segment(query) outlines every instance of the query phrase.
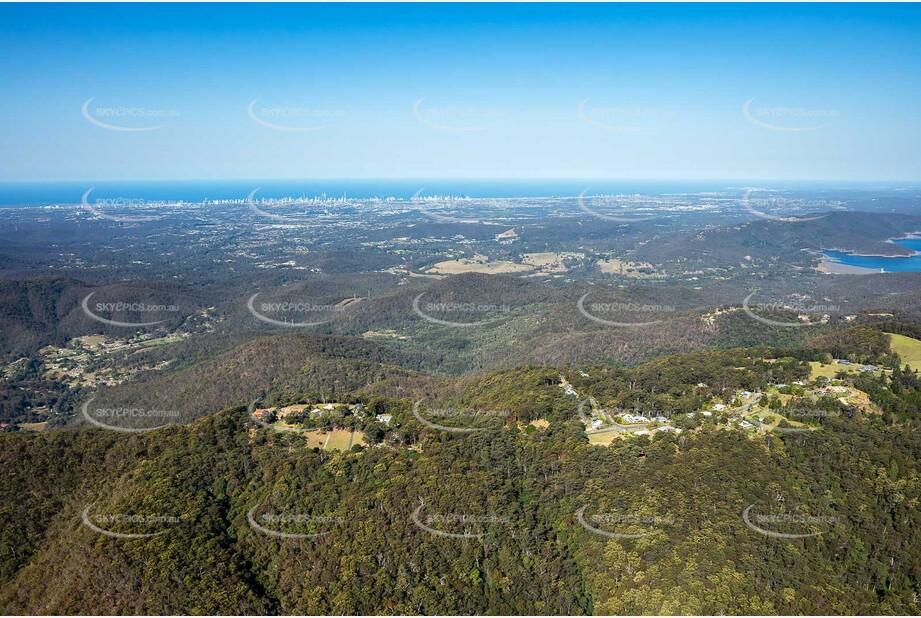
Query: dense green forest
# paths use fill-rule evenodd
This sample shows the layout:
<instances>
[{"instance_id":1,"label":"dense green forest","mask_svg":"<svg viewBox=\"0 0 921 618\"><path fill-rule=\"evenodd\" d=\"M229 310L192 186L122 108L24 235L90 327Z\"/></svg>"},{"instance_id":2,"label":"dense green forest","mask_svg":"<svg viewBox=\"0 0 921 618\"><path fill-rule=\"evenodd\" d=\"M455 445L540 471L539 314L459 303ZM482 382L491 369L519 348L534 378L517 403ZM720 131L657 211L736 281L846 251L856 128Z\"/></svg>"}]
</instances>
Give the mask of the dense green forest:
<instances>
[{"instance_id":1,"label":"dense green forest","mask_svg":"<svg viewBox=\"0 0 921 618\"><path fill-rule=\"evenodd\" d=\"M845 405L840 414L821 418L817 432L756 434L690 424L682 434L659 432L596 446L589 444L573 398L562 392L558 368L529 366L457 378L388 375L372 385L356 384L348 398L366 401L368 413L393 415L383 434L342 453L310 447L303 435L254 425L244 405L231 406L190 423L141 434L122 434L93 428L2 434L0 605L6 613L582 614L833 614L837 613L918 614L921 589L921 431L921 381L888 353L884 335L857 327L848 337L817 340L809 347L739 349L665 357L632 369L601 364L562 370L577 389L610 405L651 404L679 413L699 405L698 383L715 393L800 378L835 346L893 368L890 374L851 377L883 411L872 415ZM505 410L507 418L483 431L462 434L436 430L415 420L411 407L421 397L447 405ZM776 516L768 527L793 539L758 534L742 517L747 508L758 517ZM395 361L374 346L349 352L377 363ZM280 402L297 397L296 382L272 395ZM85 519L109 533L145 536L118 539L90 528ZM314 351L331 358L319 340Z\"/></svg>"},{"instance_id":2,"label":"dense green forest","mask_svg":"<svg viewBox=\"0 0 921 618\"><path fill-rule=\"evenodd\" d=\"M496 244L496 226L389 219L335 232L267 228L258 239L239 221L224 229L184 219L168 226L87 226L80 239L57 238L32 225L0 251L0 466L0 610L13 614L913 614L921 613L921 463L921 379L891 348L890 333L920 336L917 272L834 278L811 270L819 246L874 250L918 223L912 215L832 214L810 228L764 221L701 228L697 220L622 225L548 219L518 227L517 245ZM459 235L494 260L520 260L526 252L580 252L563 270L516 276L469 272L439 279L413 274L456 256ZM309 328L283 329L257 317L246 305L256 292L267 306L293 301L338 308ZM635 247L616 256L653 262L660 273L648 280L600 271L613 243ZM99 301L173 308L158 315L113 309L101 320L84 309L90 294ZM413 309L422 295L442 320L484 323L476 328L448 328ZM616 420L631 410L657 417L635 435ZM645 327L612 327L591 317L595 306L629 308L597 317ZM585 428L612 412L606 442ZM169 415L108 416L131 410ZM826 381L811 376L815 366L825 366ZM281 422L284 406L302 408ZM467 305L494 308L477 316ZM804 313L799 305L833 307ZM276 314L287 322L312 317ZM752 296L757 318L743 306Z\"/></svg>"}]
</instances>

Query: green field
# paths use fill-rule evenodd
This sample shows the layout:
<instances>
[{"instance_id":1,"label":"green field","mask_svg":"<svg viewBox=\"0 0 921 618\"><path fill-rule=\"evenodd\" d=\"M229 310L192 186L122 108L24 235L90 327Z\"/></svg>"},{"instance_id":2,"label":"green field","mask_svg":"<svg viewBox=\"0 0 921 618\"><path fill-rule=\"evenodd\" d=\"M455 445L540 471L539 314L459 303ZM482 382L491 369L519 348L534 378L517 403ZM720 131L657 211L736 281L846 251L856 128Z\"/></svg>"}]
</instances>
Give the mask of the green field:
<instances>
[{"instance_id":1,"label":"green field","mask_svg":"<svg viewBox=\"0 0 921 618\"><path fill-rule=\"evenodd\" d=\"M182 338L177 336L173 336L171 337L163 337L146 341L141 344L141 347L152 347L174 343L178 342L182 340Z\"/></svg>"},{"instance_id":2,"label":"green field","mask_svg":"<svg viewBox=\"0 0 921 618\"><path fill-rule=\"evenodd\" d=\"M105 337L102 335L90 335L88 336L79 337L76 339L85 345L94 346L98 346L105 342Z\"/></svg>"},{"instance_id":3,"label":"green field","mask_svg":"<svg viewBox=\"0 0 921 618\"><path fill-rule=\"evenodd\" d=\"M820 377L834 378L836 374L840 373L855 374L861 374L860 365L842 365L835 363L829 364L825 364L814 362L809 362L810 368L810 381ZM880 374L878 369L873 372L874 376ZM921 344L920 341L915 343Z\"/></svg>"},{"instance_id":4,"label":"green field","mask_svg":"<svg viewBox=\"0 0 921 618\"><path fill-rule=\"evenodd\" d=\"M892 350L899 354L903 365L908 364L911 369L916 370L921 369L921 341L906 336L889 333L892 339L891 344Z\"/></svg>"},{"instance_id":5,"label":"green field","mask_svg":"<svg viewBox=\"0 0 921 618\"><path fill-rule=\"evenodd\" d=\"M362 440L363 432L355 432L353 438L352 431L345 429L337 429L332 430L332 431L326 446L325 450L334 450L347 451L353 444L363 444Z\"/></svg>"},{"instance_id":6,"label":"green field","mask_svg":"<svg viewBox=\"0 0 921 618\"><path fill-rule=\"evenodd\" d=\"M854 366L843 366L835 363L829 364L824 364L817 362L809 362L810 368L810 379L813 380L820 377L834 378L836 374L840 372L851 373L856 373L860 371Z\"/></svg>"}]
</instances>

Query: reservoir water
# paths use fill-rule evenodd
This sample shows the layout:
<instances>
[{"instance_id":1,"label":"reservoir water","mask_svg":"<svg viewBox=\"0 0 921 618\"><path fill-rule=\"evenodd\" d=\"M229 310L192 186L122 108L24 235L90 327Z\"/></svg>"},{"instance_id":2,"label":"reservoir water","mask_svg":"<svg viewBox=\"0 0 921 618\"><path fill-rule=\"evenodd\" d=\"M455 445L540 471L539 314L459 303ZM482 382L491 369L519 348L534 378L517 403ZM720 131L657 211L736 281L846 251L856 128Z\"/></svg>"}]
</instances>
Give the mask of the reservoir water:
<instances>
[{"instance_id":1,"label":"reservoir water","mask_svg":"<svg viewBox=\"0 0 921 618\"><path fill-rule=\"evenodd\" d=\"M866 256L856 255L839 251L825 250L821 252L827 257L835 261L846 265L871 269L888 273L899 272L921 272L921 253L910 256L900 257ZM899 245L921 252L921 239L900 239L892 241Z\"/></svg>"}]
</instances>

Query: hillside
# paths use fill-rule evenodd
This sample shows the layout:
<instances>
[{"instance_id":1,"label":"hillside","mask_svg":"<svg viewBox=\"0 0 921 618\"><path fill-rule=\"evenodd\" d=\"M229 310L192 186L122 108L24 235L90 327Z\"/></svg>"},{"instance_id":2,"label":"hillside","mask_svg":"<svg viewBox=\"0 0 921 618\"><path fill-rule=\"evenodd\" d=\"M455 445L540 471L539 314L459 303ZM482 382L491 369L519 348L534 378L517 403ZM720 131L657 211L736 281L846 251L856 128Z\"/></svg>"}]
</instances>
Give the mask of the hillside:
<instances>
[{"instance_id":1,"label":"hillside","mask_svg":"<svg viewBox=\"0 0 921 618\"><path fill-rule=\"evenodd\" d=\"M921 341L901 334L890 334L892 350L899 355L903 364L908 366L914 370L921 370Z\"/></svg>"},{"instance_id":2,"label":"hillside","mask_svg":"<svg viewBox=\"0 0 921 618\"><path fill-rule=\"evenodd\" d=\"M247 404L257 398L268 403L294 396L307 400L334 399L380 380L396 380L413 375L422 362L422 355L395 352L374 343L355 338L315 335L299 333L259 337L172 371L144 373L141 378L118 387L97 389L91 410L127 408L177 413L169 416L172 422L185 422L218 409ZM162 421L144 424L141 420L133 423L127 419L120 425L146 427L159 425ZM86 422L80 413L74 419L78 424Z\"/></svg>"},{"instance_id":3,"label":"hillside","mask_svg":"<svg viewBox=\"0 0 921 618\"><path fill-rule=\"evenodd\" d=\"M549 368L523 368L456 379L405 399L379 400L374 406L394 414L386 438L358 452L332 453L309 448L301 436L255 426L241 406L208 415L192 423L134 436L85 427L42 434L0 434L0 514L4 546L17 548L0 557L0 605L6 613L493 614L918 614L921 548L911 541L921 532L920 384L905 375L887 384L904 405L899 413L870 418L846 407L844 415L823 419L820 431L748 437L743 432L701 428L615 440L608 448L589 445L572 398L559 389L559 372ZM741 349L664 358L629 370L598 366L568 373L576 389L613 405L624 405L644 394L678 407L692 404L702 380L715 389L750 388L807 374L810 350ZM447 405L509 410L512 420L548 419L546 429L522 431L514 424L474 434L452 434L419 424L410 411L414 396L439 397ZM768 538L748 528L741 515L751 505L763 510L803 512L825 518L821 535L791 539ZM300 343L329 360L337 339ZM114 539L83 523L87 519L102 531L142 537ZM596 534L589 527L613 529L617 534Z\"/></svg>"},{"instance_id":4,"label":"hillside","mask_svg":"<svg viewBox=\"0 0 921 618\"><path fill-rule=\"evenodd\" d=\"M718 267L737 267L747 262L746 256L782 263L804 263L809 260L803 252L827 249L871 255L895 256L911 255L911 250L886 240L921 230L921 216L914 215L859 212L827 212L816 218L800 222L757 219L734 227L718 227L656 239L636 250L636 258L653 263L683 268Z\"/></svg>"}]
</instances>

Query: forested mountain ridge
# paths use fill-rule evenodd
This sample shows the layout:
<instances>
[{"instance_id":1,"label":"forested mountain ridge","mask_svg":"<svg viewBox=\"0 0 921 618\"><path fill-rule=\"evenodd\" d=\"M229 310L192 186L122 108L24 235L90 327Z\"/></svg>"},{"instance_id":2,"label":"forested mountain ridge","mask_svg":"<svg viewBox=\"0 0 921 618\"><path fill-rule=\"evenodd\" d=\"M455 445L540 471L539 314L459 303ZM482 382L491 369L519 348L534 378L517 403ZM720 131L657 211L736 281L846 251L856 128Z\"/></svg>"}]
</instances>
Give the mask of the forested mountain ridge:
<instances>
[{"instance_id":1,"label":"forested mountain ridge","mask_svg":"<svg viewBox=\"0 0 921 618\"><path fill-rule=\"evenodd\" d=\"M359 338L294 333L259 337L173 371L153 373L119 387L98 389L94 394L97 406L114 407L123 406L178 411L176 421L187 421L219 409L258 399L266 403L289 400L294 397L306 400L335 400L380 380L397 380L415 375L424 360L423 353L402 353ZM76 416L76 422L86 422L81 416Z\"/></svg>"},{"instance_id":2,"label":"forested mountain ridge","mask_svg":"<svg viewBox=\"0 0 921 618\"><path fill-rule=\"evenodd\" d=\"M819 431L749 435L739 431L690 425L680 434L657 432L594 446L587 442L576 399L564 393L555 367L521 367L500 372L452 379L432 389L421 375L409 378L414 390L402 399L368 395L368 408L394 416L384 438L353 451L335 452L308 447L305 436L254 425L246 408L239 405L185 424L133 436L93 428L1 435L3 544L1 608L10 613L267 613L304 614L475 613L590 614L918 613L921 549L913 540L921 530L921 382L911 374L855 377L884 410L870 415L850 406L820 420ZM834 340L815 340L813 348L739 349L662 358L632 369L603 366L563 369L582 397L593 396L606 406L657 405L683 418L685 407L699 405L700 383L715 394L806 377L812 360L849 340L851 357L886 362L884 340L859 328ZM474 433L450 433L419 422L412 412L416 396L434 398L449 410L475 408L507 411L506 425ZM749 520L795 537L775 538L758 533L742 518L747 509ZM86 525L85 519L109 533L155 535L115 539ZM544 429L520 429L537 419L549 421ZM791 516L816 518L806 528ZM774 513L777 521L752 520ZM321 350L337 342L317 341Z\"/></svg>"},{"instance_id":3,"label":"forested mountain ridge","mask_svg":"<svg viewBox=\"0 0 921 618\"><path fill-rule=\"evenodd\" d=\"M783 261L802 260L800 252L830 249L869 255L904 256L913 254L911 249L886 241L921 231L921 216L902 214L836 211L815 213L798 221L756 219L737 226L707 229L654 240L637 250L636 254L639 259L656 263L680 263L687 267L700 264L711 266L737 266L751 256Z\"/></svg>"}]
</instances>

